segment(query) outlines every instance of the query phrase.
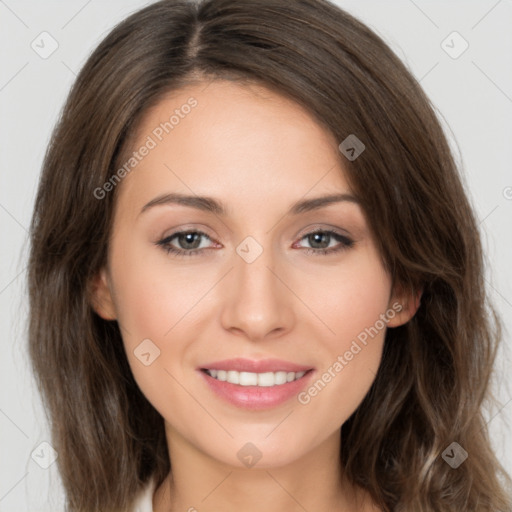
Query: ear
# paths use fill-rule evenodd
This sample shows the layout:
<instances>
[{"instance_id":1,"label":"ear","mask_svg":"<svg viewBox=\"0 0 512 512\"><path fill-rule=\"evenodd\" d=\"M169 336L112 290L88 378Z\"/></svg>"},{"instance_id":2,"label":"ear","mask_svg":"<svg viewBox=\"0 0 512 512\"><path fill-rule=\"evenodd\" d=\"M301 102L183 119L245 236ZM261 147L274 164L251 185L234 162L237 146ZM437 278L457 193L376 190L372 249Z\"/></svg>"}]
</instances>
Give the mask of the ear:
<instances>
[{"instance_id":1,"label":"ear","mask_svg":"<svg viewBox=\"0 0 512 512\"><path fill-rule=\"evenodd\" d=\"M103 267L91 281L90 298L91 305L96 313L102 318L106 320L116 320L117 316L113 299L113 295L107 270Z\"/></svg>"},{"instance_id":2,"label":"ear","mask_svg":"<svg viewBox=\"0 0 512 512\"><path fill-rule=\"evenodd\" d=\"M397 327L407 323L416 313L420 305L421 298L423 291L423 287L415 291L410 290L406 291L403 287L398 285L393 292L390 298L388 306L388 311L392 311L396 314L394 316L388 315L389 319L387 323L388 327Z\"/></svg>"}]
</instances>

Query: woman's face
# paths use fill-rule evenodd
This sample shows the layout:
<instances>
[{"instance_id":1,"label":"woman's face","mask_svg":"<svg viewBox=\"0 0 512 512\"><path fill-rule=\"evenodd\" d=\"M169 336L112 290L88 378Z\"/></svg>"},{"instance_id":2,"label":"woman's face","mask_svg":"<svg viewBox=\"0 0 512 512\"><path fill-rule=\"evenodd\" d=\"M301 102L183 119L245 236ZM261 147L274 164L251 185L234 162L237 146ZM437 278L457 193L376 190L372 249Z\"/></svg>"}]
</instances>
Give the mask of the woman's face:
<instances>
[{"instance_id":1,"label":"woman's face","mask_svg":"<svg viewBox=\"0 0 512 512\"><path fill-rule=\"evenodd\" d=\"M363 212L345 179L339 143L300 106L264 88L223 81L194 85L173 93L145 115L132 150L137 152L119 186L108 264L97 280L96 308L101 317L118 319L132 372L143 393L165 419L168 435L219 461L236 466L248 465L260 457L259 468L287 464L338 435L341 425L354 412L370 388L379 367L386 328L406 322L412 313L403 298L392 294L391 279L383 267ZM317 199L338 194L341 200L326 202ZM178 195L189 199L174 201Z\"/></svg>"}]
</instances>

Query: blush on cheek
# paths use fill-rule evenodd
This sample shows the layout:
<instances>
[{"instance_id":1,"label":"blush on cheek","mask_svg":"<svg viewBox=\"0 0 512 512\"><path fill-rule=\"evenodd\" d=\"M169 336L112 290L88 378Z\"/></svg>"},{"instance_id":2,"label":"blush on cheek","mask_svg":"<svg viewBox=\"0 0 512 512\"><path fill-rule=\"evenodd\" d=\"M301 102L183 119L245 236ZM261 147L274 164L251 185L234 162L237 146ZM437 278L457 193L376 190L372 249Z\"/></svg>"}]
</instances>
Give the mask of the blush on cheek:
<instances>
[{"instance_id":1,"label":"blush on cheek","mask_svg":"<svg viewBox=\"0 0 512 512\"><path fill-rule=\"evenodd\" d=\"M147 338L161 341L177 320L175 318L179 312L180 297L178 293L169 293L170 283L157 272L150 273L142 264L137 270L126 265L118 269L118 279L116 308L118 312L118 320L124 328L123 336L126 343L132 346Z\"/></svg>"},{"instance_id":2,"label":"blush on cheek","mask_svg":"<svg viewBox=\"0 0 512 512\"><path fill-rule=\"evenodd\" d=\"M387 325L385 320L388 306L389 292L389 281L386 275L367 269L360 269L361 273L347 284L339 283L340 295L330 295L331 301L327 304L323 302L324 321L337 334L324 337L330 356L327 366L322 370L336 375L334 387L357 389L361 387L361 400L377 372L380 364Z\"/></svg>"},{"instance_id":3,"label":"blush on cheek","mask_svg":"<svg viewBox=\"0 0 512 512\"><path fill-rule=\"evenodd\" d=\"M324 302L321 309L325 323L336 333L333 337L337 350L349 350L352 341L357 340L363 345L370 340L384 335L387 324L382 318L386 315L388 291L375 290L373 294L352 292L348 291L328 304Z\"/></svg>"}]
</instances>

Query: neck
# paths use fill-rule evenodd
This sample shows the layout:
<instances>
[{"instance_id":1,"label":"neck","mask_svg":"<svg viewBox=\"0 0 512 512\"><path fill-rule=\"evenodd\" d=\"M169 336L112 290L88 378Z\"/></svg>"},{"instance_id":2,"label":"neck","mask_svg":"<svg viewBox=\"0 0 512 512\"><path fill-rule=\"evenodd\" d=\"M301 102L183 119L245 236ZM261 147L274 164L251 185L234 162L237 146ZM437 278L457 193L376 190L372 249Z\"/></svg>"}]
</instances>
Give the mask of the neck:
<instances>
[{"instance_id":1,"label":"neck","mask_svg":"<svg viewBox=\"0 0 512 512\"><path fill-rule=\"evenodd\" d=\"M304 510L324 510L350 512L366 510L357 499L362 496L345 480L339 459L340 447L340 434L339 430L307 454L286 465L262 467L260 463L251 468L231 466L213 458L191 444L167 425L167 436L172 471L156 491L153 500L154 512L211 512L221 510L225 512L259 512L263 511L268 512L304 512Z\"/></svg>"}]
</instances>

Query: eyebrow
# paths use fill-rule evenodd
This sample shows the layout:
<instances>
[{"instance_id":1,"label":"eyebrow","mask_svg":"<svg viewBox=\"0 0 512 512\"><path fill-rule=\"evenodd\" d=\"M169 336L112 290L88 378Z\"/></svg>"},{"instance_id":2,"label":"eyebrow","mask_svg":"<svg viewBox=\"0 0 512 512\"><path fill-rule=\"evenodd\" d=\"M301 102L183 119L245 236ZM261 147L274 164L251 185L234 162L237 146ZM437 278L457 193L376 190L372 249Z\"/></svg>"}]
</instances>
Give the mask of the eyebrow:
<instances>
[{"instance_id":1,"label":"eyebrow","mask_svg":"<svg viewBox=\"0 0 512 512\"><path fill-rule=\"evenodd\" d=\"M227 215L227 211L223 203L213 198L205 196L187 195L176 193L167 193L156 197L144 205L139 215L156 206L176 204L193 208L225 217ZM337 193L309 199L302 199L294 203L289 210L287 214L295 215L319 209L334 203L347 202L360 204L360 201L353 195L345 193Z\"/></svg>"}]
</instances>

